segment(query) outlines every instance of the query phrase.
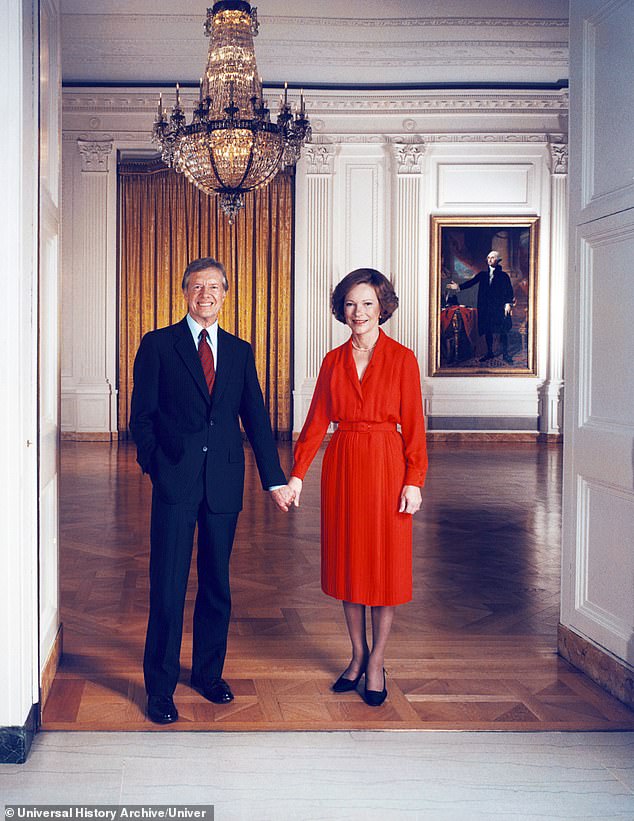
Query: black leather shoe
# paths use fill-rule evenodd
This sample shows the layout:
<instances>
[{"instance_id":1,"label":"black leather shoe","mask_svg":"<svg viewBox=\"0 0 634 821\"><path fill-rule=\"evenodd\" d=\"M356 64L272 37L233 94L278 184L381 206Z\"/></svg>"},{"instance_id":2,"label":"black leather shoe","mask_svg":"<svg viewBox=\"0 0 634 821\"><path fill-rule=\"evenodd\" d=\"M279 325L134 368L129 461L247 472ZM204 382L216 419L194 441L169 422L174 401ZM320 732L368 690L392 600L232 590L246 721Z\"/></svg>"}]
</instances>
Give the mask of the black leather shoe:
<instances>
[{"instance_id":1,"label":"black leather shoe","mask_svg":"<svg viewBox=\"0 0 634 821\"><path fill-rule=\"evenodd\" d=\"M147 714L151 721L161 724L167 724L172 723L178 720L178 712L171 696L164 696L148 695L147 704Z\"/></svg>"},{"instance_id":2,"label":"black leather shoe","mask_svg":"<svg viewBox=\"0 0 634 821\"><path fill-rule=\"evenodd\" d=\"M350 692L356 689L360 680L365 672L365 664L364 664L357 677L354 679L345 678L343 674L332 684L331 689L336 693Z\"/></svg>"},{"instance_id":3,"label":"black leather shoe","mask_svg":"<svg viewBox=\"0 0 634 821\"><path fill-rule=\"evenodd\" d=\"M487 354L481 357L480 357L479 361L482 362L488 361L494 358L495 358L495 356L492 352L488 352Z\"/></svg>"},{"instance_id":4,"label":"black leather shoe","mask_svg":"<svg viewBox=\"0 0 634 821\"><path fill-rule=\"evenodd\" d=\"M507 364L511 365L515 362L513 362L513 357L508 354L503 354L503 359Z\"/></svg>"},{"instance_id":5,"label":"black leather shoe","mask_svg":"<svg viewBox=\"0 0 634 821\"><path fill-rule=\"evenodd\" d=\"M228 684L221 678L216 678L207 683L203 683L193 679L191 683L193 688L199 692L207 700L217 704L223 704L231 702L234 698L233 694Z\"/></svg>"},{"instance_id":6,"label":"black leather shoe","mask_svg":"<svg viewBox=\"0 0 634 821\"><path fill-rule=\"evenodd\" d=\"M366 679L366 684L363 696L366 703L370 706L377 707L383 704L387 696L386 677L386 673L384 668L383 672L384 682L383 690L379 691L369 690L367 687L367 676Z\"/></svg>"}]
</instances>

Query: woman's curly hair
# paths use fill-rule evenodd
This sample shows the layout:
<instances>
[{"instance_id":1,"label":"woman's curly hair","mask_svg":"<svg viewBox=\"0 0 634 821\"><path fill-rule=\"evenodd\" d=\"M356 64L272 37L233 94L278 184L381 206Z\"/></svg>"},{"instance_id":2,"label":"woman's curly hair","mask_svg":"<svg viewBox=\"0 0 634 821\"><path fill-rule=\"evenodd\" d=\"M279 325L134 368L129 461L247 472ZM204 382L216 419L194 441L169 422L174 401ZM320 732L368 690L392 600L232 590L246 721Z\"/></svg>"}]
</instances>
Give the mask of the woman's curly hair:
<instances>
[{"instance_id":1,"label":"woman's curly hair","mask_svg":"<svg viewBox=\"0 0 634 821\"><path fill-rule=\"evenodd\" d=\"M379 324L386 322L398 307L399 301L391 282L377 270L369 268L360 268L354 270L345 276L334 289L331 298L331 306L332 312L336 319L345 324L344 305L348 294L357 284L369 284L375 289L380 306L380 313Z\"/></svg>"}]
</instances>

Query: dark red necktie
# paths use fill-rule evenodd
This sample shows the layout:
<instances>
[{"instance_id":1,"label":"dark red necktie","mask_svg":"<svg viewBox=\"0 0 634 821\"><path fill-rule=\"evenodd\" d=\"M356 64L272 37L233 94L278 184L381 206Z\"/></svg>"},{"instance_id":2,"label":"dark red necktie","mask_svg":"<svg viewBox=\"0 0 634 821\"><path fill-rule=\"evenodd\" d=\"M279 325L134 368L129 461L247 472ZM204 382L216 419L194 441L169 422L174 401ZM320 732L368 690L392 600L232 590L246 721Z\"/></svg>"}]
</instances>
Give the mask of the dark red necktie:
<instances>
[{"instance_id":1,"label":"dark red necktie","mask_svg":"<svg viewBox=\"0 0 634 821\"><path fill-rule=\"evenodd\" d=\"M213 354L210 345L207 341L208 337L207 329L203 329L199 335L198 353L202 366L208 388L211 396L215 377L215 371Z\"/></svg>"}]
</instances>

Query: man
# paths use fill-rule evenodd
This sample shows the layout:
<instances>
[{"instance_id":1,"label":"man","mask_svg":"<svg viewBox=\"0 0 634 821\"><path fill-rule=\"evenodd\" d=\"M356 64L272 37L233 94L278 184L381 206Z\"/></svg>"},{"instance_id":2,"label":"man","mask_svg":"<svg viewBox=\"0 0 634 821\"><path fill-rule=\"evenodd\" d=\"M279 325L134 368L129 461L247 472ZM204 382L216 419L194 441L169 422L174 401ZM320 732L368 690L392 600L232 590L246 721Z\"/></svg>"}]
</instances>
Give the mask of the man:
<instances>
[{"instance_id":1,"label":"man","mask_svg":"<svg viewBox=\"0 0 634 821\"><path fill-rule=\"evenodd\" d=\"M292 498L282 471L257 377L251 345L219 328L217 320L229 287L223 265L212 258L202 258L188 264L181 285L189 312L179 323L145 334L135 360L130 429L137 446L138 461L143 471L149 473L153 484L150 542L150 608L144 659L144 671L149 718L156 723L171 723L179 718L172 696L178 680L184 604L195 530L198 524L198 588L194 613L191 685L213 703L227 703L234 698L229 686L221 677L225 656L230 613L229 560L243 494L244 456L239 417L252 446L263 486L270 491L277 506L286 511Z\"/></svg>"},{"instance_id":2,"label":"man","mask_svg":"<svg viewBox=\"0 0 634 821\"><path fill-rule=\"evenodd\" d=\"M488 270L480 272L470 279L459 285L454 282L449 283L448 287L452 290L464 290L478 285L477 303L478 317L478 333L485 336L487 347L487 353L479 359L482 363L495 357L493 350L493 334L499 335L503 359L508 364L513 364L513 360L508 351L508 333L512 324L511 313L514 296L513 288L508 274L501 269L501 257L497 251L491 250L487 256Z\"/></svg>"}]
</instances>

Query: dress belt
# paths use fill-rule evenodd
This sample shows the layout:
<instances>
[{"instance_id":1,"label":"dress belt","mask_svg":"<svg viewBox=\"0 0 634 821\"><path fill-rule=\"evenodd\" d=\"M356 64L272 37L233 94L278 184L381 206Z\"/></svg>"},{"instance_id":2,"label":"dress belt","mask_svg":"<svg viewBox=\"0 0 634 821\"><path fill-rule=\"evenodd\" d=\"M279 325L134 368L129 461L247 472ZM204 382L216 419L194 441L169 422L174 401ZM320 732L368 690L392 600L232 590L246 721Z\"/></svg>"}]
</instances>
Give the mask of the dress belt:
<instances>
[{"instance_id":1,"label":"dress belt","mask_svg":"<svg viewBox=\"0 0 634 821\"><path fill-rule=\"evenodd\" d=\"M338 430L345 431L364 432L387 431L396 431L396 423L386 422L372 422L350 421L343 421L338 423Z\"/></svg>"}]
</instances>

